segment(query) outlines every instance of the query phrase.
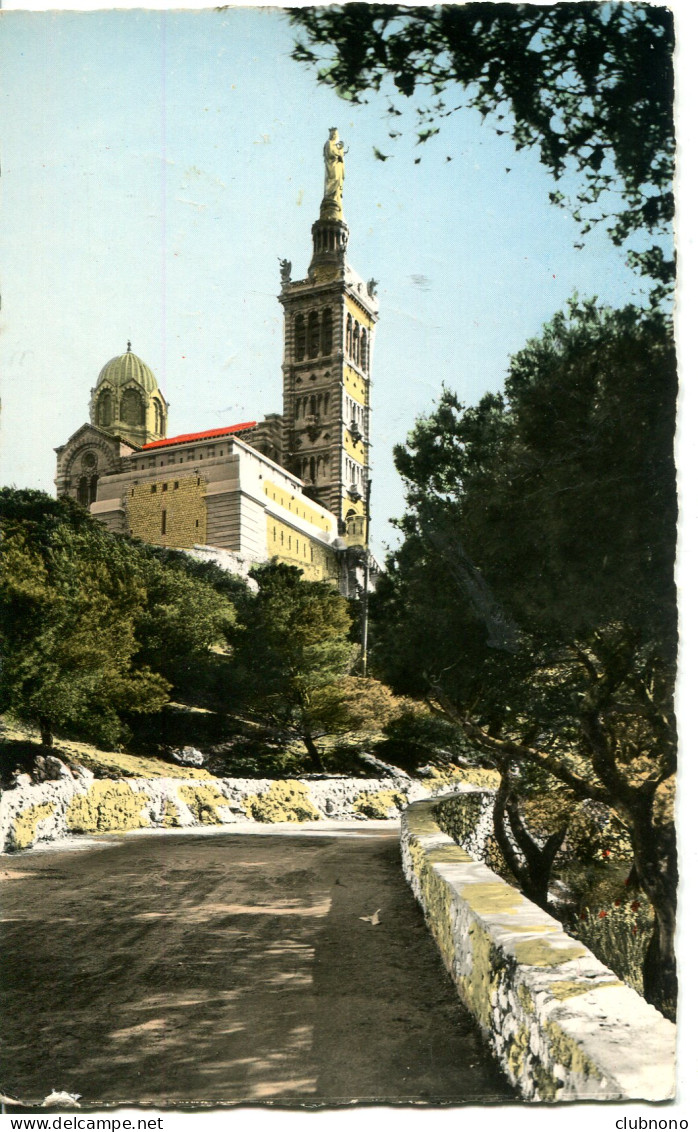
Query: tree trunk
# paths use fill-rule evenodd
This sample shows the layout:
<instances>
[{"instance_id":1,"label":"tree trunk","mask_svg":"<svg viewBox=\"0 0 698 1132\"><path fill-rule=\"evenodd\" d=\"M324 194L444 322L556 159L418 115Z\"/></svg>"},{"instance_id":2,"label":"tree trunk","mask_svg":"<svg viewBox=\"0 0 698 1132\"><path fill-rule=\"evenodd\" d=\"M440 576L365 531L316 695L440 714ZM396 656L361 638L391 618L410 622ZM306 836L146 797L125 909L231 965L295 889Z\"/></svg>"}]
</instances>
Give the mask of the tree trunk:
<instances>
[{"instance_id":1,"label":"tree trunk","mask_svg":"<svg viewBox=\"0 0 698 1132\"><path fill-rule=\"evenodd\" d=\"M548 897L548 891L554 859L564 839L565 828L550 836L541 849L528 832L521 817L516 796L511 792L506 768L500 768L501 779L494 806L493 824L496 840L507 866L514 877L523 894L542 909L551 913ZM506 812L513 839L523 857L521 861L509 837L504 818Z\"/></svg>"},{"instance_id":2,"label":"tree trunk","mask_svg":"<svg viewBox=\"0 0 698 1132\"><path fill-rule=\"evenodd\" d=\"M39 718L39 725L41 742L43 746L51 748L53 747L54 738L52 728L51 721L43 716Z\"/></svg>"},{"instance_id":3,"label":"tree trunk","mask_svg":"<svg viewBox=\"0 0 698 1132\"><path fill-rule=\"evenodd\" d=\"M303 741L311 760L311 764L315 772L320 773L324 773L325 769L320 753L311 735L307 733L303 735Z\"/></svg>"},{"instance_id":4,"label":"tree trunk","mask_svg":"<svg viewBox=\"0 0 698 1132\"><path fill-rule=\"evenodd\" d=\"M669 1018L675 1020L677 997L677 976L674 943L678 874L676 839L673 825L653 822L653 796L644 796L641 804L632 808L631 838L634 854L634 867L640 887L651 903L654 911L653 931L643 965L644 998Z\"/></svg>"}]
</instances>

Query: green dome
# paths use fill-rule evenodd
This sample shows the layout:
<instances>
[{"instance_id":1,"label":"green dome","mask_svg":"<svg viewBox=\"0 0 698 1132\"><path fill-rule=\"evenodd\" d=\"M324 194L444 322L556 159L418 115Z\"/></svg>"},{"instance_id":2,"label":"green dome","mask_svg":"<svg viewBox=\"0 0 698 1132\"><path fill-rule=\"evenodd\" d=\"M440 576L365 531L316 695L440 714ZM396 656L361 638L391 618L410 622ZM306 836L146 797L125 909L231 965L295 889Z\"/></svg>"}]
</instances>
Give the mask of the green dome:
<instances>
[{"instance_id":1,"label":"green dome","mask_svg":"<svg viewBox=\"0 0 698 1132\"><path fill-rule=\"evenodd\" d=\"M127 352L110 360L102 369L97 380L97 389L103 382L108 381L118 390L130 381L136 381L149 395L158 391L157 381L151 369L136 355L131 350L129 342Z\"/></svg>"}]
</instances>

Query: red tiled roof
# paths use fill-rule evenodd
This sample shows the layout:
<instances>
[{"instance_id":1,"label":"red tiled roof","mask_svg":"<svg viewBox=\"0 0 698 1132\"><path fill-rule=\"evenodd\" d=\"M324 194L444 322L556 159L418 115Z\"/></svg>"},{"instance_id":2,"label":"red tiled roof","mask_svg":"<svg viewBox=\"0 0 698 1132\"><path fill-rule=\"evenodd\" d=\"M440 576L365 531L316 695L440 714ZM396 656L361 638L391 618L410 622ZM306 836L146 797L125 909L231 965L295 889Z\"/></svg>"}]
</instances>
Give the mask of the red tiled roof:
<instances>
[{"instance_id":1,"label":"red tiled roof","mask_svg":"<svg viewBox=\"0 0 698 1132\"><path fill-rule=\"evenodd\" d=\"M162 447L205 439L220 438L231 434L249 430L256 426L256 420L222 428L213 429L191 434L181 434L177 436L148 443L142 446L142 450L149 450Z\"/></svg>"}]
</instances>

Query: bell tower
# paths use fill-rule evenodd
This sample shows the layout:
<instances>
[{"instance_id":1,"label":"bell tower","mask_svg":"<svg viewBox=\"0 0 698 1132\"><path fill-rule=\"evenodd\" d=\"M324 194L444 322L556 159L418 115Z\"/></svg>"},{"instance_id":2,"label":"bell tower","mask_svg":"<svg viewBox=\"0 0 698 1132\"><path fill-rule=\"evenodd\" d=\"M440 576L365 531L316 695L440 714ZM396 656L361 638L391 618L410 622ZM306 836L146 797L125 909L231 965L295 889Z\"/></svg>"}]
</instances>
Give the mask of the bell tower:
<instances>
[{"instance_id":1,"label":"bell tower","mask_svg":"<svg viewBox=\"0 0 698 1132\"><path fill-rule=\"evenodd\" d=\"M374 281L364 282L345 260L349 231L343 215L344 160L347 152L333 127L324 148L325 182L319 217L312 226L313 253L306 278L292 281L290 262L281 260L281 303L284 309L283 412L283 463L306 483L305 492L337 516L339 529L348 545L365 546L370 443L371 362L374 331L379 313Z\"/></svg>"}]
</instances>

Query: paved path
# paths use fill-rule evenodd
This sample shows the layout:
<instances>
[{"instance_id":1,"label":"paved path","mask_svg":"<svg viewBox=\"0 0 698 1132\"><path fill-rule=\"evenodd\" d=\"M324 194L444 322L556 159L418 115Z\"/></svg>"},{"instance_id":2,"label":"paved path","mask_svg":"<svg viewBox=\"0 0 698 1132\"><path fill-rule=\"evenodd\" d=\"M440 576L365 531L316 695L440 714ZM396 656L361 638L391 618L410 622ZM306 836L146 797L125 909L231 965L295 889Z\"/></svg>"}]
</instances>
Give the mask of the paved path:
<instances>
[{"instance_id":1,"label":"paved path","mask_svg":"<svg viewBox=\"0 0 698 1132\"><path fill-rule=\"evenodd\" d=\"M249 836L237 834L129 837L105 840L96 848L32 853L0 858L0 1002L3 1045L0 1091L35 1105L53 1089L82 1094L84 1107L129 1103L157 1107L197 1103L339 1104L350 1101L479 1102L513 1099L453 990L400 869L397 832L373 829L344 833ZM378 925L362 920L380 908Z\"/></svg>"}]
</instances>

